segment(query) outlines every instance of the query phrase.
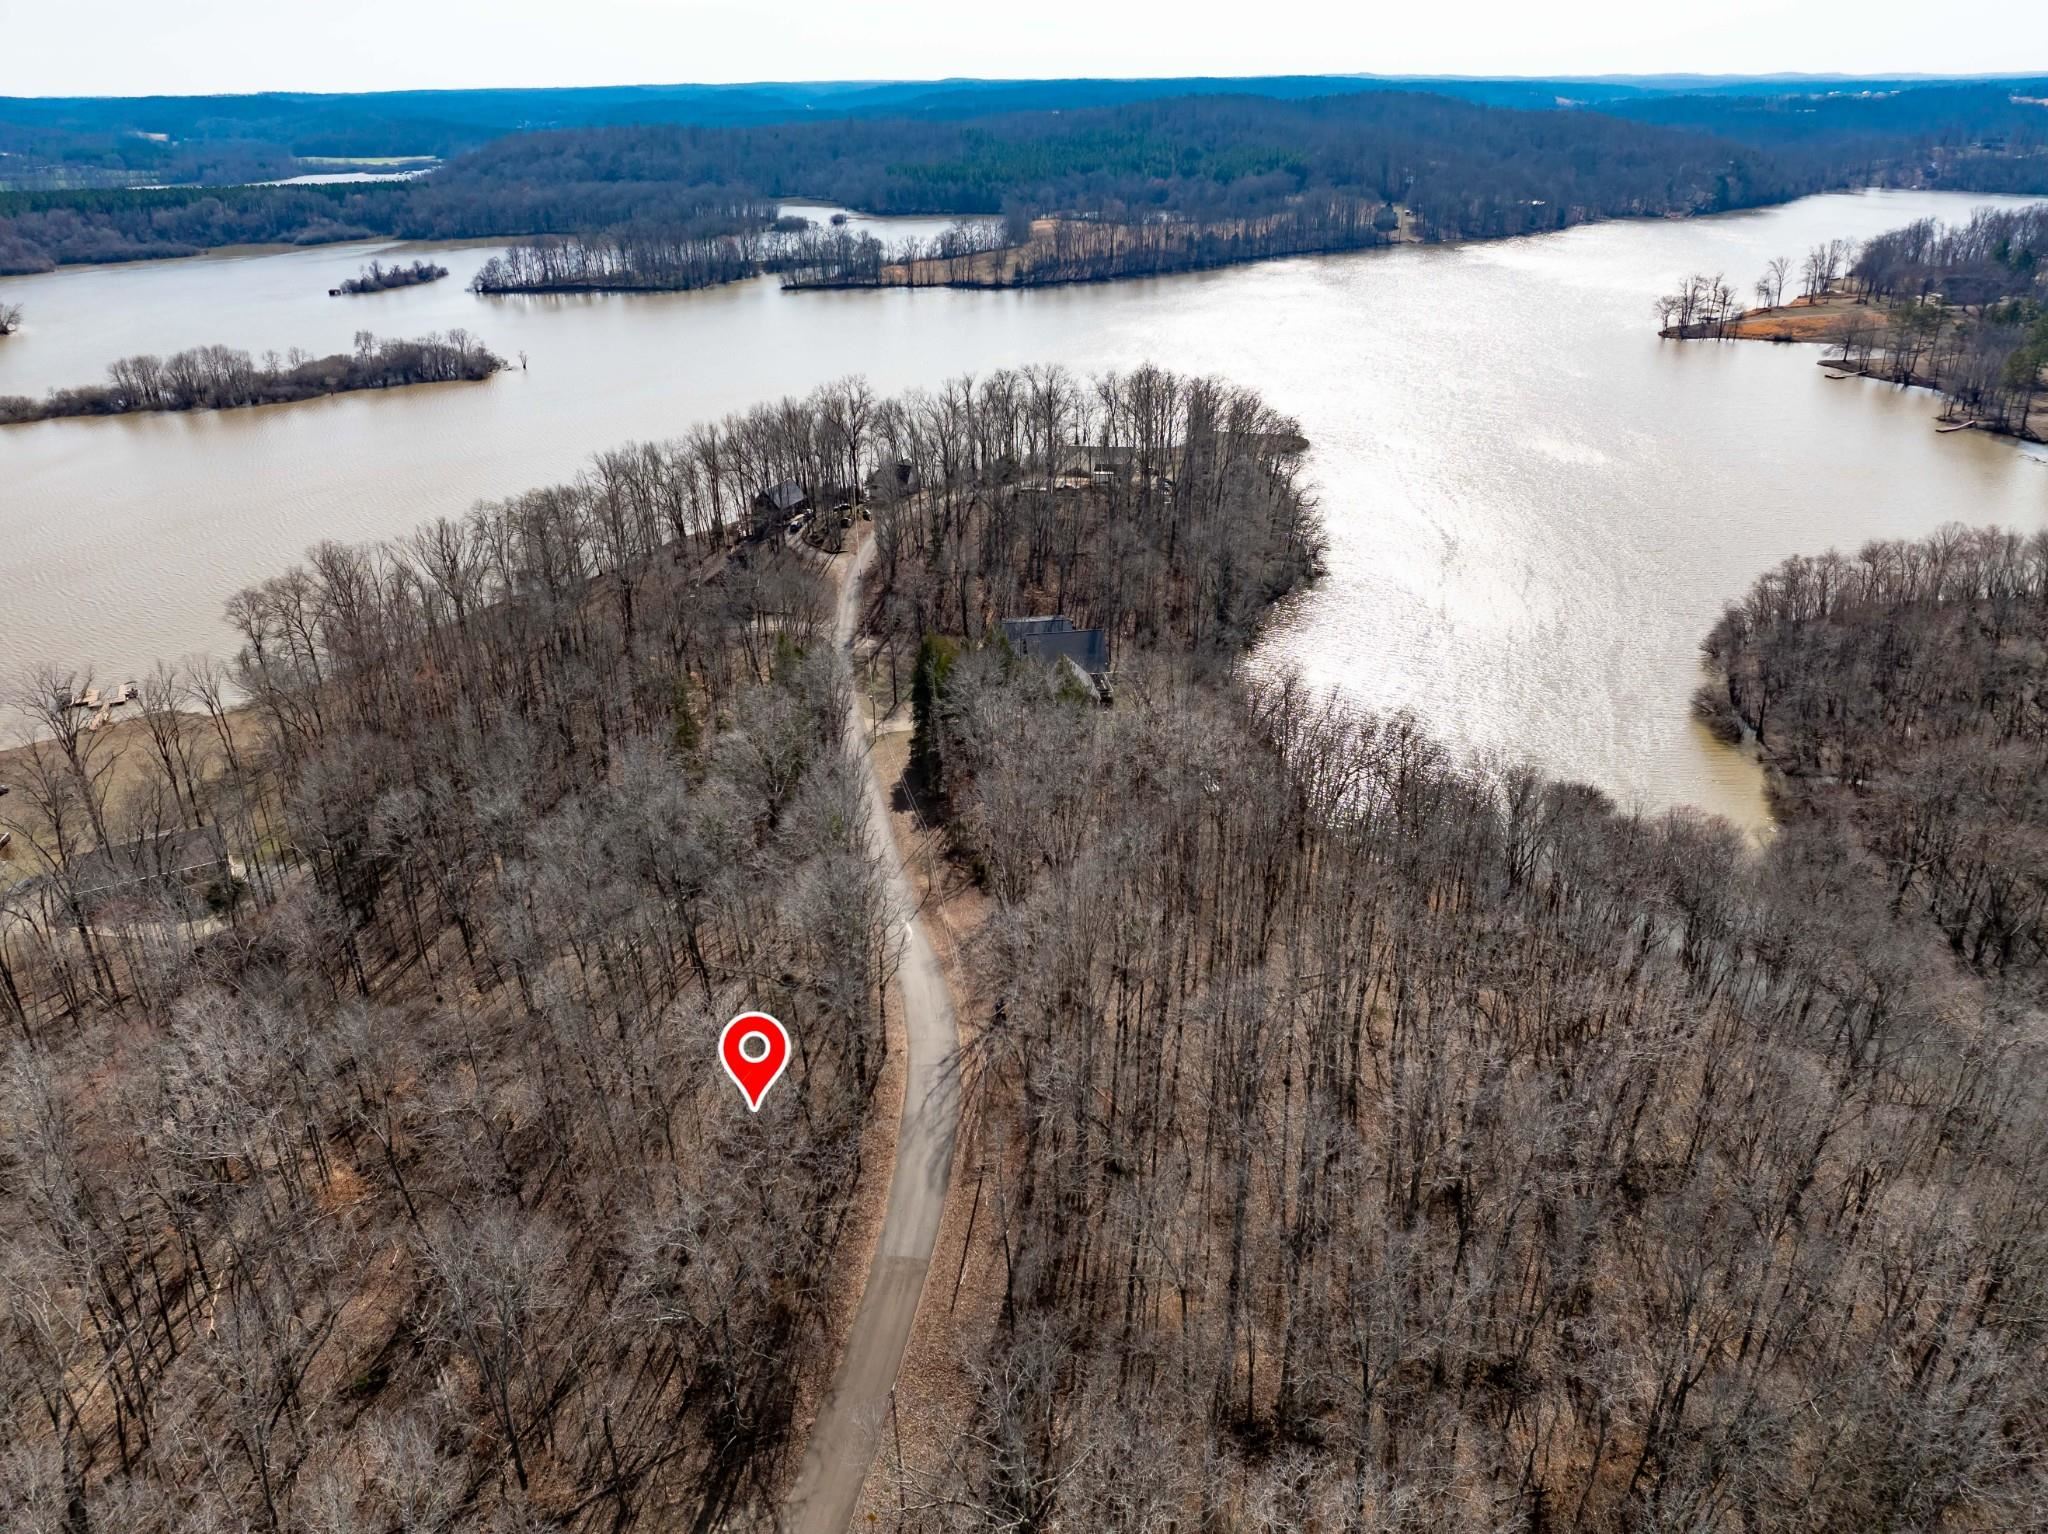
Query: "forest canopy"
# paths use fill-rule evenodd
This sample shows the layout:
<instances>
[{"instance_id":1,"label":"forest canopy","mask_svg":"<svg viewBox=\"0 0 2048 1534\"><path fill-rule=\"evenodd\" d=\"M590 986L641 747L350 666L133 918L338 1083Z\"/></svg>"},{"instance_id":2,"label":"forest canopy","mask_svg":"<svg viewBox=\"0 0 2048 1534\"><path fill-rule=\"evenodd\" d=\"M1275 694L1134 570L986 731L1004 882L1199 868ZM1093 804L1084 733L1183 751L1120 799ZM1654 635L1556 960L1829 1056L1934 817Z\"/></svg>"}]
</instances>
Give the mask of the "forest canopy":
<instances>
[{"instance_id":1,"label":"forest canopy","mask_svg":"<svg viewBox=\"0 0 2048 1534\"><path fill-rule=\"evenodd\" d=\"M1954 421L2038 441L2045 429L2036 407L2048 390L2048 202L2015 209L1981 208L1966 222L1952 225L1929 219L1875 237L1864 246L1847 270L1846 287L1860 300L1843 322L1830 361L1853 371L1940 390L1945 416Z\"/></svg>"},{"instance_id":2,"label":"forest canopy","mask_svg":"<svg viewBox=\"0 0 2048 1534\"><path fill-rule=\"evenodd\" d=\"M1534 109L1587 108L1727 134L1747 142L1917 134L1956 141L2027 125L2025 97L2048 96L2048 81L1873 78L1811 82L1673 77L1574 79L1409 78L1337 75L647 85L540 89L421 90L330 94L275 92L238 96L115 98L0 98L0 150L17 162L3 179L19 187L39 171L76 178L130 175L161 183L219 181L240 156L262 156L268 165L325 157L451 157L508 134L555 129L657 123L725 126L820 119L905 118L938 122L1024 111L1073 111L1195 95L1248 94L1280 99L1414 90L1485 105ZM110 184L74 179L50 185Z\"/></svg>"},{"instance_id":3,"label":"forest canopy","mask_svg":"<svg viewBox=\"0 0 2048 1534\"><path fill-rule=\"evenodd\" d=\"M2001 813L1956 845L1931 804L1909 856L1949 847L1939 919L1919 882L1902 903L1834 816L1792 817L1765 850L1704 816L1622 814L1601 793L1511 765L1460 761L1419 727L1202 659L1199 629L1157 621L1183 588L1160 555L1074 545L1062 518L1098 492L1123 520L1199 532L1171 451L1165 468L1091 452L1092 492L1019 474L1005 492L912 498L878 513L878 665L916 648L917 790L985 914L971 931L964 1160L982 1177L981 1240L951 1247L981 1308L960 1301L935 1348L970 1405L926 1412L887 1491L904 1530L1186 1527L1435 1531L2033 1527L2048 1508L2042 1308L2048 1271L2047 1042L2039 1028L2039 825ZM1986 536L1873 555L1869 585L1922 599L1929 641L1906 667L1887 627L1812 637L1816 678L1897 677L1899 741L1917 742L1939 711L2000 737L2039 714L2041 541ZM958 418L998 442L1013 409L1079 441L1124 414L1170 445L1187 394L1134 380L1094 399L1042 374L1009 389L948 391ZM1105 709L1020 661L985 613L1068 610L1116 639L1116 699ZM1799 727L1828 733L1866 708L1857 686L1815 689ZM2022 818L2040 766L2024 753L1981 764ZM1944 671L1939 635L1952 620L1982 625L1977 666ZM1258 558L1252 517L1219 565L1263 564L1286 590L1286 561ZM2016 886L1977 956L1989 875ZM2030 923L2002 965L2003 934L2018 912ZM1943 755L1917 792L1944 793Z\"/></svg>"},{"instance_id":4,"label":"forest canopy","mask_svg":"<svg viewBox=\"0 0 2048 1534\"><path fill-rule=\"evenodd\" d=\"M1777 775L1782 803L1795 817L1839 825L1880 876L1893 908L1923 911L1966 965L2038 989L2048 971L2048 712L2041 657L2048 652L2048 534L1952 526L1924 540L1873 542L1855 553L1788 558L1728 609L1704 643L1723 680L1713 699L1753 732Z\"/></svg>"},{"instance_id":5,"label":"forest canopy","mask_svg":"<svg viewBox=\"0 0 2048 1534\"><path fill-rule=\"evenodd\" d=\"M635 223L698 234L764 226L766 200L818 196L879 213L1078 213L1124 221L1164 212L1195 220L1269 214L1297 198L1337 195L1411 207L1423 238L1472 238L1540 231L1601 217L1710 212L1780 201L1822 188L1873 183L2048 187L2048 152L2005 86L1993 103L1980 87L1924 95L1926 110L1874 114L1827 99L1841 133L1789 137L1774 130L1776 111L1748 112L1742 98L1684 97L1702 104L1666 125L1580 108L1521 109L1430 91L1373 88L1304 96L1275 85L1273 94L1210 92L1039 110L990 110L988 103L1062 99L1013 91L924 115L846 115L826 120L693 122L623 120L522 131L471 148L417 181L351 185L0 192L0 273L43 270L54 264L185 254L217 244L254 241L320 242L372 235L437 238L596 233Z\"/></svg>"},{"instance_id":6,"label":"forest canopy","mask_svg":"<svg viewBox=\"0 0 2048 1534\"><path fill-rule=\"evenodd\" d=\"M165 668L144 685L129 772L70 706L80 679L45 672L19 689L48 738L10 761L5 812L39 871L0 902L0 1299L0 1518L38 1534L95 1526L645 1530L771 1522L800 1449L796 1371L827 1367L901 918L884 897L845 721L854 686L879 696L908 660L921 701L919 793L986 915L964 939L961 1196L979 1212L933 1267L967 1279L949 1334L958 1389L883 1472L901 1530L1199 1527L1412 1531L2037 1527L2048 1504L2048 1183L2038 815L2041 540L1965 534L1781 571L1718 639L1747 718L1830 799L1882 791L1911 813L1796 815L1761 854L1716 821L1623 814L1594 789L1451 756L1411 720L1354 711L1236 665L1278 599L1317 572L1322 534L1295 425L1248 390L1149 368L1088 381L1044 366L884 401L856 380L596 457L584 474L368 550L330 545L233 600L240 711L220 667ZM729 1089L694 1068L740 995L802 1025L772 1154L734 1128ZM873 516L858 676L830 642L831 580L776 507L845 499ZM1017 654L998 620L1051 610L1100 630L1115 659L1112 703ZM101 876L115 855L204 829L221 839L203 886Z\"/></svg>"}]
</instances>

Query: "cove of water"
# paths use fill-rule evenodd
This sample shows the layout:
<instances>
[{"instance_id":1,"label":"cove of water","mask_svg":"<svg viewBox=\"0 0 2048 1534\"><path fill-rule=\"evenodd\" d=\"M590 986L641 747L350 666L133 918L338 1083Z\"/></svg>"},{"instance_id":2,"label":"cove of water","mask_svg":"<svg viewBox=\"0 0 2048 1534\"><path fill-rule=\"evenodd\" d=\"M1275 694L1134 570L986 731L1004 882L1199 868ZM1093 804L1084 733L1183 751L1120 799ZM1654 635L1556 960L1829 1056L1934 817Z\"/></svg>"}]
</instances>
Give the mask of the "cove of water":
<instances>
[{"instance_id":1,"label":"cove of water","mask_svg":"<svg viewBox=\"0 0 2048 1534\"><path fill-rule=\"evenodd\" d=\"M1525 759L1647 809L1689 803L1752 824L1763 818L1755 765L1709 739L1688 714L1703 632L1760 572L1786 555L1925 533L1947 521L2048 526L2048 453L1971 433L1936 435L1930 395L1823 377L1817 347L1658 341L1650 301L1692 271L1723 272L1744 292L1771 257L2001 200L1889 191L1812 198L1778 209L1699 220L1613 223L1505 242L1305 258L1171 278L1024 292L898 291L784 294L771 278L693 294L477 298L464 285L499 244L417 246L388 242L86 269L0 281L0 298L25 306L26 328L0 342L0 394L97 381L114 357L217 341L251 350L346 350L358 328L399 337L462 326L526 366L483 383L347 396L260 410L39 424L0 430L0 678L41 660L128 676L160 657L232 649L221 602L325 539L373 539L577 472L589 454L858 371L885 393L1034 361L1092 370L1146 362L1231 376L1301 420L1330 534L1329 578L1288 606L1257 657L1378 707L1411 709L1457 749ZM344 299L326 293L367 261L433 254L452 274L433 286ZM947 220L858 220L888 238L936 233Z\"/></svg>"}]
</instances>

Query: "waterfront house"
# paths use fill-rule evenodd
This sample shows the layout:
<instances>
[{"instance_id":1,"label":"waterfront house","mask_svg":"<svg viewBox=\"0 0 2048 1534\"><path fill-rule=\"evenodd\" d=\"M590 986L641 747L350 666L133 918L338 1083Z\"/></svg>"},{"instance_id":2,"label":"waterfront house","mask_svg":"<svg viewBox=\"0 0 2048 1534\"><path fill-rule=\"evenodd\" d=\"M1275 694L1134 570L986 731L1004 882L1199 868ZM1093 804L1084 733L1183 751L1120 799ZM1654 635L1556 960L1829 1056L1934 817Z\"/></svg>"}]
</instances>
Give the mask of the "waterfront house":
<instances>
[{"instance_id":1,"label":"waterfront house","mask_svg":"<svg viewBox=\"0 0 2048 1534\"><path fill-rule=\"evenodd\" d=\"M239 861L230 856L218 832L212 827L169 830L73 856L63 865L63 882L80 905L94 907L133 897L207 899L230 890L243 871ZM54 882L47 878L33 882L50 886Z\"/></svg>"},{"instance_id":2,"label":"waterfront house","mask_svg":"<svg viewBox=\"0 0 2048 1534\"><path fill-rule=\"evenodd\" d=\"M793 480L785 480L759 491L754 500L755 510L768 519L780 518L785 521L810 509L811 500L799 483Z\"/></svg>"},{"instance_id":3,"label":"waterfront house","mask_svg":"<svg viewBox=\"0 0 2048 1534\"><path fill-rule=\"evenodd\" d=\"M1065 478L1112 478L1129 476L1136 462L1135 448L1120 445L1073 443L1061 445L1056 456L1056 475Z\"/></svg>"},{"instance_id":4,"label":"waterfront house","mask_svg":"<svg viewBox=\"0 0 2048 1534\"><path fill-rule=\"evenodd\" d=\"M1106 631L1101 628L1077 629L1068 618L1058 615L1043 615L1001 620L1001 627L1005 640L1016 654L1055 669L1106 705L1111 699L1109 676L1110 663Z\"/></svg>"}]
</instances>

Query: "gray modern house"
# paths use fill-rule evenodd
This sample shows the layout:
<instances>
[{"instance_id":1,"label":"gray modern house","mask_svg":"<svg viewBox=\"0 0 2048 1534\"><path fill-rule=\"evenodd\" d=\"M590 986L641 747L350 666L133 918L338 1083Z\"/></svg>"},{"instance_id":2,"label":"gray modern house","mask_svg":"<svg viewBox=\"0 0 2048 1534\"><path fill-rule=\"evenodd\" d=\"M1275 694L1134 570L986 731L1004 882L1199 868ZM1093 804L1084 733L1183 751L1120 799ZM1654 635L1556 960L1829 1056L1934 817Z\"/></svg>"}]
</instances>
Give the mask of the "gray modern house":
<instances>
[{"instance_id":1,"label":"gray modern house","mask_svg":"<svg viewBox=\"0 0 2048 1534\"><path fill-rule=\"evenodd\" d=\"M1106 631L1102 628L1078 629L1064 616L1045 615L1001 620L1003 636L1014 652L1036 662L1052 667L1075 679L1103 703L1110 702L1109 653Z\"/></svg>"}]
</instances>

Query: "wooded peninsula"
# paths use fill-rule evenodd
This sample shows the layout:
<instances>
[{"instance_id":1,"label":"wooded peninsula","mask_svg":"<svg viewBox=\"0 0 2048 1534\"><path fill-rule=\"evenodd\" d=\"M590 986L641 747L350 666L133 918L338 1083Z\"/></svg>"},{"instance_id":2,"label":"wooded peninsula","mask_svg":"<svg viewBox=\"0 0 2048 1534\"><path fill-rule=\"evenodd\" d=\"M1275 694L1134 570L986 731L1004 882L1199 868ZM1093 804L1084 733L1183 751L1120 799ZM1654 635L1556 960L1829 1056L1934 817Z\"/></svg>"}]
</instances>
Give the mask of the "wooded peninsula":
<instances>
[{"instance_id":1,"label":"wooded peninsula","mask_svg":"<svg viewBox=\"0 0 2048 1534\"><path fill-rule=\"evenodd\" d=\"M1 810L35 872L0 893L0 1117L0 1320L14 1367L0 1377L0 1500L21 1527L676 1528L772 1523L794 1470L803 1402L845 1342L834 1284L853 1254L901 937L860 797L888 737L848 739L849 691L912 718L893 786L927 829L927 887L955 927L964 1116L925 1396L883 1470L898 1529L1137 1528L2021 1528L2048 1517L2040 1424L2048 1414L2048 1043L2035 1025L2044 972L2038 688L2048 542L1976 533L1787 565L1714 632L1731 704L1819 797L1760 851L1719 821L1622 813L1596 790L1453 757L1410 718L1373 715L1238 664L1278 600L1318 574L1323 538L1297 426L1245 388L1148 369L1087 380L1043 366L881 400L857 380L597 456L584 474L370 549L329 545L230 603L237 662L160 670L141 686L125 747L75 707L86 680L49 670L17 688L43 739L6 759ZM701 1061L738 1003L804 1019L788 1083L753 1122ZM845 506L844 535L875 540L850 666L828 621L846 566L792 537L812 507ZM1055 665L1032 649L1050 613L1082 635Z\"/></svg>"},{"instance_id":2,"label":"wooded peninsula","mask_svg":"<svg viewBox=\"0 0 2048 1534\"><path fill-rule=\"evenodd\" d=\"M1725 277L1696 276L1657 304L1663 336L1678 339L1751 339L1824 342L1829 349L1822 362L1832 371L1934 390L1941 397L1944 422L2037 441L2048 438L2048 419L2041 407L2048 398L2048 202L2020 209L1979 209L1966 223L1950 226L1929 218L1875 237L1857 251L1840 239L1813 247L1802 264L1798 297L1786 305L1783 293L1793 272L1790 258L1774 259L1754 289L1763 307L1743 310Z\"/></svg>"},{"instance_id":3,"label":"wooded peninsula","mask_svg":"<svg viewBox=\"0 0 2048 1534\"><path fill-rule=\"evenodd\" d=\"M2048 643L2048 534L1951 526L1925 540L1875 542L1851 556L1794 557L1770 572L1716 624L1704 647L1722 681L1705 693L1704 709L1734 719L1755 738L1773 771L1775 798L1790 821L1826 823L1852 847L1887 895L1892 912L1922 912L1960 962L1979 974L2031 976L2048 958L2048 862L2043 859L2041 829L2048 816L2048 699L2039 687L2041 654Z\"/></svg>"},{"instance_id":4,"label":"wooded peninsula","mask_svg":"<svg viewBox=\"0 0 2048 1534\"><path fill-rule=\"evenodd\" d=\"M59 418L247 408L349 392L445 382L480 381L503 369L506 362L462 329L411 340L383 339L358 331L354 351L313 359L296 350L281 358L273 353L258 361L245 351L218 345L193 348L169 356L139 355L110 363L106 384L52 390L41 401L24 396L0 396L0 426Z\"/></svg>"},{"instance_id":5,"label":"wooded peninsula","mask_svg":"<svg viewBox=\"0 0 2048 1534\"><path fill-rule=\"evenodd\" d=\"M1266 215L1204 220L1159 214L1138 222L1066 217L991 221L889 246L869 235L828 232L791 242L778 258L784 289L840 289L870 287L1020 288L1163 275L1301 254L1326 254L1384 246L1403 236L1400 214L1392 205L1339 197L1301 200Z\"/></svg>"}]
</instances>

